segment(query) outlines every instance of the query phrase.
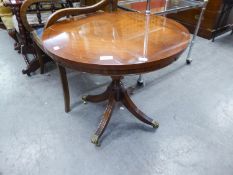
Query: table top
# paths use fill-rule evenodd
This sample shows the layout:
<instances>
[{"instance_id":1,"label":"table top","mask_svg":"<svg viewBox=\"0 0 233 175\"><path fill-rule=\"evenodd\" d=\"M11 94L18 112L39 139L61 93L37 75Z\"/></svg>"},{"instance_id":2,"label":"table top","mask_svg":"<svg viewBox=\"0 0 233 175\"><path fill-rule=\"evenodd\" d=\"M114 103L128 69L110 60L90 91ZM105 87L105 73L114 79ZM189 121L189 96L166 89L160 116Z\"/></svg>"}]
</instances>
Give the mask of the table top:
<instances>
[{"instance_id":1,"label":"table top","mask_svg":"<svg viewBox=\"0 0 233 175\"><path fill-rule=\"evenodd\" d=\"M202 0L151 0L150 6L151 10L151 14L162 14L177 13L178 11L182 11L195 8L201 7L203 6L205 2ZM147 0L120 0L118 3L118 7L119 7L126 10L133 11L141 13L145 13L147 4Z\"/></svg>"},{"instance_id":2,"label":"table top","mask_svg":"<svg viewBox=\"0 0 233 175\"><path fill-rule=\"evenodd\" d=\"M152 15L146 15L133 12L124 12L120 11L112 13L102 12L62 21L51 26L44 31L42 38L43 45L46 51L54 60L63 65L81 71L105 75L118 75L133 74L147 72L162 68L170 64L178 58L181 53L185 50L188 45L190 39L190 35L187 29L180 24L170 19L164 17Z\"/></svg>"}]
</instances>

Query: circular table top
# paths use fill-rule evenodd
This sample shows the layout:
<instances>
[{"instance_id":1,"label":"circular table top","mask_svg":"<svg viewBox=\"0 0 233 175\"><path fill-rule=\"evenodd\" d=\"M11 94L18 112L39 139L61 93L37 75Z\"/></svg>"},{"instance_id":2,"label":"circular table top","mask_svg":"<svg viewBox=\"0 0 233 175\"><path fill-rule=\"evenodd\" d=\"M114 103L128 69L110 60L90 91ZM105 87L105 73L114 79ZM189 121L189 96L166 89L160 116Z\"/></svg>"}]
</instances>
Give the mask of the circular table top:
<instances>
[{"instance_id":1,"label":"circular table top","mask_svg":"<svg viewBox=\"0 0 233 175\"><path fill-rule=\"evenodd\" d=\"M152 71L167 66L177 59L181 53L185 50L188 45L190 39L190 35L187 29L180 24L170 19L164 17L152 15L148 15L131 12L123 12L122 11L112 13L100 12L70 19L62 21L51 26L44 31L42 38L44 48L49 55L60 64L81 71L105 75L118 75L142 73Z\"/></svg>"}]
</instances>

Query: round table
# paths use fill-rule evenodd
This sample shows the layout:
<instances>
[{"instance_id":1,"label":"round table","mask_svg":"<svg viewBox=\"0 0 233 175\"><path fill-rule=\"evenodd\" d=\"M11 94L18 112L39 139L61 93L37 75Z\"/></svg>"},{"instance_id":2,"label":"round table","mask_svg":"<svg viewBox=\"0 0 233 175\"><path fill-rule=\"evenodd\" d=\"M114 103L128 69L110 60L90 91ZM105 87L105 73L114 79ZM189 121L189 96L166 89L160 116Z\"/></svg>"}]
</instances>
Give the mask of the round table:
<instances>
[{"instance_id":1,"label":"round table","mask_svg":"<svg viewBox=\"0 0 233 175\"><path fill-rule=\"evenodd\" d=\"M112 80L106 91L98 95L89 95L83 98L85 101L98 102L105 100L109 100L102 119L97 130L91 140L93 144L98 144L99 140L105 129L110 119L116 101L122 102L125 106L137 119L156 128L160 125L156 121L150 118L137 108L130 98L127 91L124 87L122 80L124 75L135 74L139 74L160 69L174 62L187 47L190 39L190 35L187 29L180 24L170 19L164 17L152 15L148 15L131 12L124 12L120 11L115 13L98 12L61 21L45 29L42 39L44 47L47 53L57 62L60 67L66 67L85 72L102 75L111 76Z\"/></svg>"}]
</instances>

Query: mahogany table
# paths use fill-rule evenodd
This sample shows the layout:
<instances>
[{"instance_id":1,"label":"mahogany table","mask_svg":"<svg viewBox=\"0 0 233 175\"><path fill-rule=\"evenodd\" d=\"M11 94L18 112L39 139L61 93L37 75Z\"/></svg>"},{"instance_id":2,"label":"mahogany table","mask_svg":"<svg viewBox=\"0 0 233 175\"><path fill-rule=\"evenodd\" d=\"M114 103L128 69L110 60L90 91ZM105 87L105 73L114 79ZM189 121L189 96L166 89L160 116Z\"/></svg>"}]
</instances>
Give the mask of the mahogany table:
<instances>
[{"instance_id":1,"label":"mahogany table","mask_svg":"<svg viewBox=\"0 0 233 175\"><path fill-rule=\"evenodd\" d=\"M103 94L95 95L88 95L83 99L93 102L98 102L108 100L108 103L102 119L96 132L91 140L93 144L98 144L99 139L103 133L110 119L115 103L120 102L137 118L141 121L156 128L160 125L158 123L139 110L130 98L126 89L122 81L124 75L135 74L139 74L160 69L170 64L177 59L180 55L188 46L190 35L187 29L179 23L161 16L153 16L131 12L121 12L109 13L105 12L90 14L78 19L74 18L57 23L45 29L42 39L44 48L51 57L61 66L68 67L80 71L108 76L112 76L112 81Z\"/></svg>"}]
</instances>

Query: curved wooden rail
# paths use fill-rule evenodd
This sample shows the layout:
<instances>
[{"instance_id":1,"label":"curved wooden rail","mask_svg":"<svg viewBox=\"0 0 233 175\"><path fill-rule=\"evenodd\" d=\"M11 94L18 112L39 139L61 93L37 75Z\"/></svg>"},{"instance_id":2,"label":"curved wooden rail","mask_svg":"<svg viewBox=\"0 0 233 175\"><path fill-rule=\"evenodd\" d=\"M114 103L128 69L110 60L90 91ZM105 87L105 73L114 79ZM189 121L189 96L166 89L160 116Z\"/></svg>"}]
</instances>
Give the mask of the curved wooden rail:
<instances>
[{"instance_id":1,"label":"curved wooden rail","mask_svg":"<svg viewBox=\"0 0 233 175\"><path fill-rule=\"evenodd\" d=\"M102 9L108 5L109 4L109 0L101 0L101 1L93 5L84 7L74 8L68 8L59 10L52 14L49 18L45 26L46 29L63 17L70 16L75 16L83 14L92 13Z\"/></svg>"},{"instance_id":2,"label":"curved wooden rail","mask_svg":"<svg viewBox=\"0 0 233 175\"><path fill-rule=\"evenodd\" d=\"M32 4L34 4L44 2L48 2L55 3L61 1L59 0L25 0L22 5L20 9L20 17L24 26L25 27L27 31L32 32L34 30L28 22L27 17L27 11Z\"/></svg>"}]
</instances>

